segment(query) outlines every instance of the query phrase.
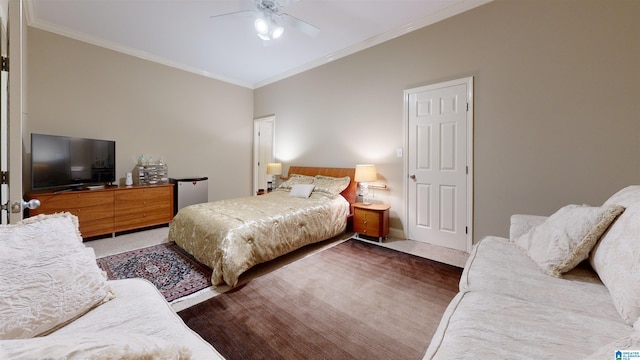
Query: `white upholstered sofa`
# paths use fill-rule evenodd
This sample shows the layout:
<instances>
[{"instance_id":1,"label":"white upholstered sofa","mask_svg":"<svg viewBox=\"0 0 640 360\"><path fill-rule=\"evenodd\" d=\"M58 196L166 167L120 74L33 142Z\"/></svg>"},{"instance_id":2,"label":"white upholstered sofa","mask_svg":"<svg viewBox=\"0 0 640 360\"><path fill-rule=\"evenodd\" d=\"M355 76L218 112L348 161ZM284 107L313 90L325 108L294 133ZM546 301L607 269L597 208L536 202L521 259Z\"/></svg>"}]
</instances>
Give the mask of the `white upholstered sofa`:
<instances>
[{"instance_id":1,"label":"white upholstered sofa","mask_svg":"<svg viewBox=\"0 0 640 360\"><path fill-rule=\"evenodd\" d=\"M189 329L152 284L146 280L134 279L108 281L96 263L93 249L84 246L78 230L77 218L69 213L51 215L41 215L14 225L0 226L0 359L222 359L218 352L198 335Z\"/></svg>"},{"instance_id":2,"label":"white upholstered sofa","mask_svg":"<svg viewBox=\"0 0 640 360\"><path fill-rule=\"evenodd\" d=\"M447 308L423 359L589 359L598 360L617 359L616 351L640 350L640 232L640 186L630 186L613 195L601 207L571 206L564 207L549 217L514 215L511 219L510 238L487 237L474 246L461 277L458 293Z\"/></svg>"}]
</instances>

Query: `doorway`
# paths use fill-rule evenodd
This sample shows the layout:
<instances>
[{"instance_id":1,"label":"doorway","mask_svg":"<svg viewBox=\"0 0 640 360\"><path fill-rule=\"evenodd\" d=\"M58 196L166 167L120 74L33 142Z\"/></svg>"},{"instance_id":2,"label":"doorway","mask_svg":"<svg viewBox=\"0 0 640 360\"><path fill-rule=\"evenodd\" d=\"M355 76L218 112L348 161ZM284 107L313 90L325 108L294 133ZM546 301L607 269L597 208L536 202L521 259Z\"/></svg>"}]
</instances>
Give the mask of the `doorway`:
<instances>
[{"instance_id":1,"label":"doorway","mask_svg":"<svg viewBox=\"0 0 640 360\"><path fill-rule=\"evenodd\" d=\"M405 97L407 154L405 166L407 170L406 189L406 210L407 238L409 239L458 250L469 252L472 246L473 150L473 78L469 77L412 89L405 91Z\"/></svg>"},{"instance_id":2,"label":"doorway","mask_svg":"<svg viewBox=\"0 0 640 360\"><path fill-rule=\"evenodd\" d=\"M268 116L262 118L254 119L254 139L253 143L254 153L253 175L254 173L253 190L253 194L255 195L259 189L267 189L267 182L271 180L266 173L267 164L275 161L275 149L274 145L275 141L275 116Z\"/></svg>"}]
</instances>

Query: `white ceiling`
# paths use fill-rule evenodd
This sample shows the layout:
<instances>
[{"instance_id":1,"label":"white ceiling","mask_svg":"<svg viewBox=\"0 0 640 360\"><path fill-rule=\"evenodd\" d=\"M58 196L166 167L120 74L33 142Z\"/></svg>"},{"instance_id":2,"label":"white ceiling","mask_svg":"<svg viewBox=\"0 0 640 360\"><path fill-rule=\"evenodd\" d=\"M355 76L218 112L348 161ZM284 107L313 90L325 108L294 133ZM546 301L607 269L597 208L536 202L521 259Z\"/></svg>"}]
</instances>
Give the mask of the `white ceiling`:
<instances>
[{"instance_id":1,"label":"white ceiling","mask_svg":"<svg viewBox=\"0 0 640 360\"><path fill-rule=\"evenodd\" d=\"M26 10L28 25L100 46L249 88L256 88L301 72L380 43L486 3L492 0L281 0L289 2L282 11L320 28L320 33L313 38L294 28L285 27L285 34L277 40L264 41L256 37L251 16L210 17L214 15L255 8L254 0L26 0Z\"/></svg>"}]
</instances>

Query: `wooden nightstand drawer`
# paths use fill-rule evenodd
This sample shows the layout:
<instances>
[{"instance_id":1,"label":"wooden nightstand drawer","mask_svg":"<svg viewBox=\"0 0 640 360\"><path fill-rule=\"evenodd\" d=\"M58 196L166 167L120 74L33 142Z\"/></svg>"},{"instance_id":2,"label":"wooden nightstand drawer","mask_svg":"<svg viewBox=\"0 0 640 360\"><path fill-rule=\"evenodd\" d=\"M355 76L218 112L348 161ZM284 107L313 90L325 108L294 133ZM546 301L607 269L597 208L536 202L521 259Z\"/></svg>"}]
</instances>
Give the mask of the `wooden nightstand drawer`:
<instances>
[{"instance_id":1,"label":"wooden nightstand drawer","mask_svg":"<svg viewBox=\"0 0 640 360\"><path fill-rule=\"evenodd\" d=\"M380 223L380 217L378 213L373 212L360 209L356 208L354 211L354 231L361 233L375 233L379 227ZM371 235L374 236L379 236L377 235Z\"/></svg>"},{"instance_id":2,"label":"wooden nightstand drawer","mask_svg":"<svg viewBox=\"0 0 640 360\"><path fill-rule=\"evenodd\" d=\"M352 204L354 212L353 223L354 232L367 236L378 237L380 241L389 234L389 212L390 206L382 204L372 204L366 205L359 203Z\"/></svg>"}]
</instances>

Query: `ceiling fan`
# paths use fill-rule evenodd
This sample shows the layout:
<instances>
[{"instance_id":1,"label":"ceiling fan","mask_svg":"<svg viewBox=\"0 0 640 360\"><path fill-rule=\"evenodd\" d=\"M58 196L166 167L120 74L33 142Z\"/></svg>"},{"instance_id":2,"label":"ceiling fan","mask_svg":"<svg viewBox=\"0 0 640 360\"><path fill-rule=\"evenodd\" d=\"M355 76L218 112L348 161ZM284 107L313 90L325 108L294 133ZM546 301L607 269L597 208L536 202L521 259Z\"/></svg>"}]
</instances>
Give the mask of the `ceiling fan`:
<instances>
[{"instance_id":1,"label":"ceiling fan","mask_svg":"<svg viewBox=\"0 0 640 360\"><path fill-rule=\"evenodd\" d=\"M269 40L276 39L282 36L284 32L284 25L295 28L308 35L315 37L320 31L318 28L289 14L282 12L282 9L291 2L300 1L298 0L255 0L256 10L244 10L211 16L210 18L217 18L229 16L245 15L250 15L255 17L254 26L258 37L264 40Z\"/></svg>"}]
</instances>

